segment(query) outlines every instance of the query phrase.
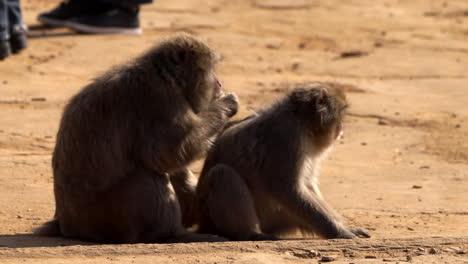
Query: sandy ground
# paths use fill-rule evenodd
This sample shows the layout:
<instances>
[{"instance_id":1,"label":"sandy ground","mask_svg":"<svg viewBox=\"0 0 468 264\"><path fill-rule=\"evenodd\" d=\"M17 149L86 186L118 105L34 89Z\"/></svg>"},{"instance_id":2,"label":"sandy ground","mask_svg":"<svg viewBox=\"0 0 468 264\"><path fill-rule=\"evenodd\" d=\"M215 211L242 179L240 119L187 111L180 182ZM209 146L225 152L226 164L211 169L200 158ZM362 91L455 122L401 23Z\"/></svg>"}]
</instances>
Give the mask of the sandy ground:
<instances>
[{"instance_id":1,"label":"sandy ground","mask_svg":"<svg viewBox=\"0 0 468 264\"><path fill-rule=\"evenodd\" d=\"M29 49L0 63L0 263L316 263L331 255L336 263L395 263L409 261L416 263L468 263L468 64L468 3L464 0L384 0L319 1L315 0L185 0L161 1L143 7L142 15L143 36L107 36L77 35L65 29L44 30L36 24L36 14L55 6L58 1L42 0L23 0L23 9L26 21L31 27ZM374 236L370 239L344 240L298 239L275 242L203 243L181 244L93 245L79 241L31 236L31 229L52 217L54 209L50 160L61 111L69 98L94 77L115 64L124 62L148 48L160 39L177 31L187 31L199 36L220 52L224 58L218 69L226 89L238 93L241 101L240 117L274 101L290 87L302 82L317 81L334 81L345 85L352 105L345 126L345 135L323 166L321 188L326 198L345 218L351 226L368 228ZM197 161L192 170L199 172L202 163Z\"/></svg>"}]
</instances>

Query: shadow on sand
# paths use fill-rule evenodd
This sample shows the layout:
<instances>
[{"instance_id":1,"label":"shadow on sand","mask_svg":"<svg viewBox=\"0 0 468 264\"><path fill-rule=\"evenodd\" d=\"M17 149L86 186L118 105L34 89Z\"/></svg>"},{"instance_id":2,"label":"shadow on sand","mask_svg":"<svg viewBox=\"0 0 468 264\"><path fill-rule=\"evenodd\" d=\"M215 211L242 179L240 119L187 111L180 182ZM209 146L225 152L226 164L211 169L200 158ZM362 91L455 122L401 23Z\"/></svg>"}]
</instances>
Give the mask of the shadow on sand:
<instances>
[{"instance_id":1,"label":"shadow on sand","mask_svg":"<svg viewBox=\"0 0 468 264\"><path fill-rule=\"evenodd\" d=\"M14 235L0 235L0 247L15 248L20 248L43 247L57 247L77 245L96 245L96 243L92 243L78 240L69 239L61 237L50 237L38 236L31 234L16 234Z\"/></svg>"},{"instance_id":2,"label":"shadow on sand","mask_svg":"<svg viewBox=\"0 0 468 264\"><path fill-rule=\"evenodd\" d=\"M29 25L28 28L28 32L27 34L30 39L43 38L60 37L71 36L82 35L74 31L72 31L66 28L56 28L44 25L38 24L34 24L36 25Z\"/></svg>"}]
</instances>

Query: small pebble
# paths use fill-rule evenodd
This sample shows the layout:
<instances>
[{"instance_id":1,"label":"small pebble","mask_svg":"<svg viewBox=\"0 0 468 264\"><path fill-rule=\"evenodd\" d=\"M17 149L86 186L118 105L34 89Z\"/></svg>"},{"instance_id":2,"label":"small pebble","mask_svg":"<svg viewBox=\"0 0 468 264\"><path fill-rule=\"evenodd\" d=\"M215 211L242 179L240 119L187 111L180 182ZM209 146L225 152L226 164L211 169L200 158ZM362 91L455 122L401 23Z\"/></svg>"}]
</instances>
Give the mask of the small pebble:
<instances>
[{"instance_id":1,"label":"small pebble","mask_svg":"<svg viewBox=\"0 0 468 264\"><path fill-rule=\"evenodd\" d=\"M422 166L420 166L419 169L430 169L430 166L424 165Z\"/></svg>"},{"instance_id":2,"label":"small pebble","mask_svg":"<svg viewBox=\"0 0 468 264\"><path fill-rule=\"evenodd\" d=\"M46 101L46 98L42 97L34 97L36 98L31 98L31 101L36 102L41 102Z\"/></svg>"},{"instance_id":3,"label":"small pebble","mask_svg":"<svg viewBox=\"0 0 468 264\"><path fill-rule=\"evenodd\" d=\"M355 51L345 51L340 54L340 57L343 58L357 57L369 55L367 54L369 53L357 50L353 50Z\"/></svg>"},{"instance_id":4,"label":"small pebble","mask_svg":"<svg viewBox=\"0 0 468 264\"><path fill-rule=\"evenodd\" d=\"M379 125L388 125L388 121L383 119L379 119L378 124Z\"/></svg>"},{"instance_id":5,"label":"small pebble","mask_svg":"<svg viewBox=\"0 0 468 264\"><path fill-rule=\"evenodd\" d=\"M335 261L335 258L330 256L322 256L321 261L324 262L330 262Z\"/></svg>"},{"instance_id":6,"label":"small pebble","mask_svg":"<svg viewBox=\"0 0 468 264\"><path fill-rule=\"evenodd\" d=\"M429 251L430 254L436 254L437 252L435 248L431 248Z\"/></svg>"},{"instance_id":7,"label":"small pebble","mask_svg":"<svg viewBox=\"0 0 468 264\"><path fill-rule=\"evenodd\" d=\"M299 69L300 65L299 63L293 63L295 64L291 64L293 65L291 66L293 71L295 71Z\"/></svg>"},{"instance_id":8,"label":"small pebble","mask_svg":"<svg viewBox=\"0 0 468 264\"><path fill-rule=\"evenodd\" d=\"M279 49L281 45L279 44L266 44L266 48L271 49Z\"/></svg>"},{"instance_id":9,"label":"small pebble","mask_svg":"<svg viewBox=\"0 0 468 264\"><path fill-rule=\"evenodd\" d=\"M420 189L423 187L420 185L413 185L412 188L415 189Z\"/></svg>"},{"instance_id":10,"label":"small pebble","mask_svg":"<svg viewBox=\"0 0 468 264\"><path fill-rule=\"evenodd\" d=\"M411 260L413 259L411 255L407 255L406 258L407 261L409 262L413 261Z\"/></svg>"},{"instance_id":11,"label":"small pebble","mask_svg":"<svg viewBox=\"0 0 468 264\"><path fill-rule=\"evenodd\" d=\"M408 230L413 231L414 231L414 229L410 227L407 227Z\"/></svg>"},{"instance_id":12,"label":"small pebble","mask_svg":"<svg viewBox=\"0 0 468 264\"><path fill-rule=\"evenodd\" d=\"M377 259L377 256L372 255L368 255L364 257L367 259Z\"/></svg>"},{"instance_id":13,"label":"small pebble","mask_svg":"<svg viewBox=\"0 0 468 264\"><path fill-rule=\"evenodd\" d=\"M425 250L426 249L420 247L416 250L424 252Z\"/></svg>"},{"instance_id":14,"label":"small pebble","mask_svg":"<svg viewBox=\"0 0 468 264\"><path fill-rule=\"evenodd\" d=\"M456 124L455 127L456 128L460 128L462 126L460 124Z\"/></svg>"},{"instance_id":15,"label":"small pebble","mask_svg":"<svg viewBox=\"0 0 468 264\"><path fill-rule=\"evenodd\" d=\"M368 144L365 142L361 142L362 147L363 146L366 146Z\"/></svg>"}]
</instances>

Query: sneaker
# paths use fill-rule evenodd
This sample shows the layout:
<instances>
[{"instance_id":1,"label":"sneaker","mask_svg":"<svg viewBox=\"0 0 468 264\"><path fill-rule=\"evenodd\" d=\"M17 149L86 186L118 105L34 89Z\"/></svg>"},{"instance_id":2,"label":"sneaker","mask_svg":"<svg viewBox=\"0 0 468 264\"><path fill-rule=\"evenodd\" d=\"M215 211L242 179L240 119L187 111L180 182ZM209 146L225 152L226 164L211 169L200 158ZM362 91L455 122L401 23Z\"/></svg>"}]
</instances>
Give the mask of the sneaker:
<instances>
[{"instance_id":1,"label":"sneaker","mask_svg":"<svg viewBox=\"0 0 468 264\"><path fill-rule=\"evenodd\" d=\"M56 27L65 27L70 19L89 14L93 14L95 13L102 12L104 8L109 8L109 6L105 6L101 4L93 3L96 1L82 0L66 0L62 2L58 6L50 11L39 14L38 19L40 22L46 25Z\"/></svg>"},{"instance_id":2,"label":"sneaker","mask_svg":"<svg viewBox=\"0 0 468 264\"><path fill-rule=\"evenodd\" d=\"M10 44L9 40L0 40L0 60L4 60L6 58L11 55L11 51Z\"/></svg>"},{"instance_id":3,"label":"sneaker","mask_svg":"<svg viewBox=\"0 0 468 264\"><path fill-rule=\"evenodd\" d=\"M114 8L98 14L90 15L86 15L73 19L68 22L67 26L81 33L102 34L121 34L138 35L142 33L139 21L139 8L133 8L132 9L126 8L114 7Z\"/></svg>"},{"instance_id":4,"label":"sneaker","mask_svg":"<svg viewBox=\"0 0 468 264\"><path fill-rule=\"evenodd\" d=\"M27 36L26 34L27 30L27 26L23 24L24 25L15 26L12 30L10 34L9 45L10 43L11 50L14 54L18 53L22 50L27 48Z\"/></svg>"}]
</instances>

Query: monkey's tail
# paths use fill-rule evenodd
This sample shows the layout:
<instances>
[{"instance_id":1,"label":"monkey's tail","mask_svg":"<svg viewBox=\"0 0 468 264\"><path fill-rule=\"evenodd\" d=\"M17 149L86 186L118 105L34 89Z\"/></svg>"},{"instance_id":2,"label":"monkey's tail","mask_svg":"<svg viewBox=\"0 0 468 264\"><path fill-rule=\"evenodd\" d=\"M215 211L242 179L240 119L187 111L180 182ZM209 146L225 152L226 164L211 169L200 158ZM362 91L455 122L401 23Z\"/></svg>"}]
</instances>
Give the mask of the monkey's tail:
<instances>
[{"instance_id":1,"label":"monkey's tail","mask_svg":"<svg viewBox=\"0 0 468 264\"><path fill-rule=\"evenodd\" d=\"M56 219L54 219L45 223L41 226L37 228L34 229L33 232L35 235L42 236L51 236L49 237L57 236L61 236L60 225L58 220Z\"/></svg>"}]
</instances>

